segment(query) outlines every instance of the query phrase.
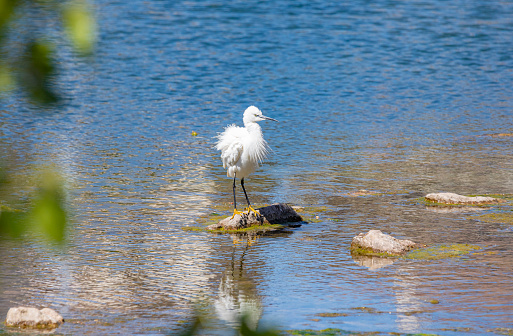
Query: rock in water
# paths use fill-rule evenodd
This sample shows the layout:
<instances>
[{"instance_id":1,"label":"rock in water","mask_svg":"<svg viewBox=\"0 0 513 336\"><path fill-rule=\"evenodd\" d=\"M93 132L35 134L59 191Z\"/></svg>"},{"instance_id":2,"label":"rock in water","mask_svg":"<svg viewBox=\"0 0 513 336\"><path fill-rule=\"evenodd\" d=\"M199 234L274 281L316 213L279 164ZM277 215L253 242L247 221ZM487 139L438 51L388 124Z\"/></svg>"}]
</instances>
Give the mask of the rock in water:
<instances>
[{"instance_id":1,"label":"rock in water","mask_svg":"<svg viewBox=\"0 0 513 336\"><path fill-rule=\"evenodd\" d=\"M497 198L480 196L469 197L453 193L431 193L427 195L426 194L425 199L429 201L445 204L461 204L466 205L473 204L471 205L490 204L494 204L503 202L503 200Z\"/></svg>"},{"instance_id":2,"label":"rock in water","mask_svg":"<svg viewBox=\"0 0 513 336\"><path fill-rule=\"evenodd\" d=\"M383 233L379 230L370 230L367 234L361 233L352 239L351 248L352 252L359 254L387 254L396 256L405 253L418 245L411 240L403 240L397 239L389 235Z\"/></svg>"},{"instance_id":3,"label":"rock in water","mask_svg":"<svg viewBox=\"0 0 513 336\"><path fill-rule=\"evenodd\" d=\"M262 215L258 216L252 212L247 213L243 213L242 215L237 214L232 218L231 216L224 219L220 221L216 224L209 225L206 229L213 230L223 229L228 230L240 230L252 226L260 225L264 224L265 219Z\"/></svg>"},{"instance_id":4,"label":"rock in water","mask_svg":"<svg viewBox=\"0 0 513 336\"><path fill-rule=\"evenodd\" d=\"M208 226L207 229L212 230L217 230L221 229L230 230L238 230L254 226L269 224L278 224L298 222L302 221L302 219L292 207L286 204L278 203L257 209L261 215L255 215L255 213L251 212L240 215L236 214L233 218L230 216L220 221L219 223ZM291 226L301 226L299 225L288 225Z\"/></svg>"},{"instance_id":5,"label":"rock in water","mask_svg":"<svg viewBox=\"0 0 513 336\"><path fill-rule=\"evenodd\" d=\"M31 328L48 329L54 329L64 322L64 320L62 316L54 310L49 308L44 308L40 310L32 307L17 307L15 308L10 308L7 314L6 322L6 326L11 327Z\"/></svg>"},{"instance_id":6,"label":"rock in water","mask_svg":"<svg viewBox=\"0 0 513 336\"><path fill-rule=\"evenodd\" d=\"M303 221L302 217L299 215L297 213L290 205L281 203L277 203L269 206L264 207L257 209L264 218L271 224L279 224L297 222Z\"/></svg>"}]
</instances>

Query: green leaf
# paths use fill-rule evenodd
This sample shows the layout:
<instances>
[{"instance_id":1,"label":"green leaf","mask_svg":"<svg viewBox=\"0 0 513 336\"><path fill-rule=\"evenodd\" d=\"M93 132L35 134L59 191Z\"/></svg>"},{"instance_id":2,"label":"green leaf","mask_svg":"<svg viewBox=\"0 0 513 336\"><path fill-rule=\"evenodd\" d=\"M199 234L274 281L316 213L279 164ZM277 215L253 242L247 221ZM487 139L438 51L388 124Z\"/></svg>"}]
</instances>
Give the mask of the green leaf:
<instances>
[{"instance_id":1,"label":"green leaf","mask_svg":"<svg viewBox=\"0 0 513 336\"><path fill-rule=\"evenodd\" d=\"M4 64L0 61L0 92L12 90L15 86L15 82L11 72L11 68Z\"/></svg>"},{"instance_id":2,"label":"green leaf","mask_svg":"<svg viewBox=\"0 0 513 336\"><path fill-rule=\"evenodd\" d=\"M192 319L192 320L187 323L184 327L178 334L180 336L191 336L196 335L201 328L201 321L199 316L195 315Z\"/></svg>"},{"instance_id":3,"label":"green leaf","mask_svg":"<svg viewBox=\"0 0 513 336\"><path fill-rule=\"evenodd\" d=\"M18 4L18 0L0 0L0 33L1 35L3 28L4 30L7 24L11 19L13 15L15 8Z\"/></svg>"},{"instance_id":4,"label":"green leaf","mask_svg":"<svg viewBox=\"0 0 513 336\"><path fill-rule=\"evenodd\" d=\"M33 102L47 104L58 102L59 99L56 93L52 90L51 83L55 70L53 62L54 46L49 42L38 40L28 43L26 53L22 61L22 74L21 72L22 80L20 81L24 86Z\"/></svg>"},{"instance_id":5,"label":"green leaf","mask_svg":"<svg viewBox=\"0 0 513 336\"><path fill-rule=\"evenodd\" d=\"M68 218L64 203L64 191L60 182L60 178L54 173L50 172L45 172L41 184L33 201L33 205L29 215L30 222L35 232L42 234L46 238L51 241L58 242L62 242L64 239Z\"/></svg>"},{"instance_id":6,"label":"green leaf","mask_svg":"<svg viewBox=\"0 0 513 336\"><path fill-rule=\"evenodd\" d=\"M248 323L249 315L243 315L241 318L241 324L239 330L239 335L242 336L279 336L280 334L277 330L271 329L258 330L253 330L249 327Z\"/></svg>"},{"instance_id":7,"label":"green leaf","mask_svg":"<svg viewBox=\"0 0 513 336\"><path fill-rule=\"evenodd\" d=\"M10 209L6 209L0 205L0 235L6 235L15 238L21 237L26 230L26 218L25 214L20 211Z\"/></svg>"},{"instance_id":8,"label":"green leaf","mask_svg":"<svg viewBox=\"0 0 513 336\"><path fill-rule=\"evenodd\" d=\"M85 0L75 0L66 4L63 8L62 14L64 25L69 37L78 53L84 55L88 55L92 54L94 48L96 37L96 23L89 6Z\"/></svg>"}]
</instances>

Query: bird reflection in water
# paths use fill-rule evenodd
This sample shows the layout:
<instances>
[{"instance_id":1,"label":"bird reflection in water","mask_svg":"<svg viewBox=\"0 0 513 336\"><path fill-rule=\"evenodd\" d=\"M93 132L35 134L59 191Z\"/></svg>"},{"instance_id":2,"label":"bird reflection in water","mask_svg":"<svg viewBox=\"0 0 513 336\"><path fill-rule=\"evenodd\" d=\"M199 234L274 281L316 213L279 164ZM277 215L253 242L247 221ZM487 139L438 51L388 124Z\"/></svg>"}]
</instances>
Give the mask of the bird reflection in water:
<instances>
[{"instance_id":1,"label":"bird reflection in water","mask_svg":"<svg viewBox=\"0 0 513 336\"><path fill-rule=\"evenodd\" d=\"M244 265L246 256L249 249L256 241L256 236L252 238L246 236L246 243L244 244L239 236L237 241L237 245L234 241L231 261L223 275L219 285L219 291L214 303L214 308L219 319L223 321L233 328L238 328L243 316L247 324L251 329L256 330L263 311L262 303L258 294L255 283L244 270ZM241 253L240 246L243 246Z\"/></svg>"},{"instance_id":2,"label":"bird reflection in water","mask_svg":"<svg viewBox=\"0 0 513 336\"><path fill-rule=\"evenodd\" d=\"M259 235L255 233L248 233L244 234L235 234L231 235L232 241L234 246L240 245L242 246L247 245L247 247L251 246L257 242L259 237Z\"/></svg>"}]
</instances>

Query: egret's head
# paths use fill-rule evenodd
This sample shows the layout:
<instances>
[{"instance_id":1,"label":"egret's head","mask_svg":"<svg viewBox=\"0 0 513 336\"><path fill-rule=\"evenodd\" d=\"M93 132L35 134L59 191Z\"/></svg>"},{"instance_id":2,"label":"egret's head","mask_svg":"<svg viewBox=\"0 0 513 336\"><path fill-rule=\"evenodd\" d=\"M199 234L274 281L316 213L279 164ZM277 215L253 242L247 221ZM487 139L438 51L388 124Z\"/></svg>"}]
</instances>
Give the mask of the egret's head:
<instances>
[{"instance_id":1,"label":"egret's head","mask_svg":"<svg viewBox=\"0 0 513 336\"><path fill-rule=\"evenodd\" d=\"M267 120L278 121L275 119L264 116L260 110L257 107L253 106L249 106L245 111L243 117L243 121L245 125L249 123L252 123L264 120Z\"/></svg>"}]
</instances>

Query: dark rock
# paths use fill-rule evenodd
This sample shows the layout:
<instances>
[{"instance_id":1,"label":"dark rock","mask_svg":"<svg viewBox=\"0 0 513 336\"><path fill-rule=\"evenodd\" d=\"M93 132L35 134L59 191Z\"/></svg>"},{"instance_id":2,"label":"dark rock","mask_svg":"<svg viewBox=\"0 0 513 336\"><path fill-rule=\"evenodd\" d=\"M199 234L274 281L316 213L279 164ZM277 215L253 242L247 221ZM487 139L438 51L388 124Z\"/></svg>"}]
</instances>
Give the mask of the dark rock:
<instances>
[{"instance_id":1,"label":"dark rock","mask_svg":"<svg viewBox=\"0 0 513 336\"><path fill-rule=\"evenodd\" d=\"M290 205L281 203L277 203L275 204L257 209L264 218L271 224L295 223L300 222L303 220L301 216L297 214L297 213Z\"/></svg>"}]
</instances>

